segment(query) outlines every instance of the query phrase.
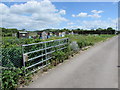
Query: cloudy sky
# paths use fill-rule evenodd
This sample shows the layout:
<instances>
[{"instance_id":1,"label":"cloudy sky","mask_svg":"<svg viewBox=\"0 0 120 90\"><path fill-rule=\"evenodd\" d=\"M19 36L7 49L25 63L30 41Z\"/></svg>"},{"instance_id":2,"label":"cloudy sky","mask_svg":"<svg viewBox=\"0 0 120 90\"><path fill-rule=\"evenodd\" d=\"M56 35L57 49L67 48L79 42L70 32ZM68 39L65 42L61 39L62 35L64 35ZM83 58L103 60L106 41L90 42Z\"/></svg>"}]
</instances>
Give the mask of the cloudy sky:
<instances>
[{"instance_id":1,"label":"cloudy sky","mask_svg":"<svg viewBox=\"0 0 120 90\"><path fill-rule=\"evenodd\" d=\"M64 28L75 29L73 28L88 29L104 28L111 27L116 28L117 19L118 15L118 6L116 2L52 2L48 0L44 0L36 1L35 0L29 1L27 0L27 2L1 2L0 5L0 17L2 17L2 22L0 22L0 27L13 28L31 30L38 30L50 28L59 28L59 29Z\"/></svg>"}]
</instances>

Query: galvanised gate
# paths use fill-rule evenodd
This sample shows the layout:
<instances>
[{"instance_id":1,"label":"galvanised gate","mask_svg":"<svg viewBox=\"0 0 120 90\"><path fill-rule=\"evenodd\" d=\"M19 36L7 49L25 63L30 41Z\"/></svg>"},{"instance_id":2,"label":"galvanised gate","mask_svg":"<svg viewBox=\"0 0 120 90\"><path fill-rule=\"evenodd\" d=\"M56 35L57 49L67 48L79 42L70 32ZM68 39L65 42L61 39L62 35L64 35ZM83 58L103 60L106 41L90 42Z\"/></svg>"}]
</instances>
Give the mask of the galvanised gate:
<instances>
[{"instance_id":1,"label":"galvanised gate","mask_svg":"<svg viewBox=\"0 0 120 90\"><path fill-rule=\"evenodd\" d=\"M30 70L31 72L29 73L32 73L49 65L50 63L51 65L50 60L52 60L52 54L57 51L60 50L65 50L63 49L67 48L68 43L69 39L68 38L64 38L62 39L53 40L37 43L35 43L22 45L23 59L23 64L25 68L26 66L26 70Z\"/></svg>"}]
</instances>

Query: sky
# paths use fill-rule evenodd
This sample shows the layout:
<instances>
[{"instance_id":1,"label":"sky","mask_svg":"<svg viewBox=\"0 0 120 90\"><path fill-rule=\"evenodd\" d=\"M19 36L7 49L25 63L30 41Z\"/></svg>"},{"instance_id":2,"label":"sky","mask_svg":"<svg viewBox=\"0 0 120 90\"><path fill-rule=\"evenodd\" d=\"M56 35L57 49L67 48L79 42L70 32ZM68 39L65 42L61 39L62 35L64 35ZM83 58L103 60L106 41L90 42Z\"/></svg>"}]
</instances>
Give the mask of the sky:
<instances>
[{"instance_id":1,"label":"sky","mask_svg":"<svg viewBox=\"0 0 120 90\"><path fill-rule=\"evenodd\" d=\"M23 29L30 30L39 30L51 28L54 29L61 29L63 28L74 29L78 28L83 29L87 29L106 28L111 27L115 29L116 29L116 27L118 19L118 3L116 2L52 2L48 0L44 0L36 1L35 0L29 1L27 0L27 2L1 2L0 5L0 17L2 17L2 21L0 23L0 27L11 28Z\"/></svg>"}]
</instances>

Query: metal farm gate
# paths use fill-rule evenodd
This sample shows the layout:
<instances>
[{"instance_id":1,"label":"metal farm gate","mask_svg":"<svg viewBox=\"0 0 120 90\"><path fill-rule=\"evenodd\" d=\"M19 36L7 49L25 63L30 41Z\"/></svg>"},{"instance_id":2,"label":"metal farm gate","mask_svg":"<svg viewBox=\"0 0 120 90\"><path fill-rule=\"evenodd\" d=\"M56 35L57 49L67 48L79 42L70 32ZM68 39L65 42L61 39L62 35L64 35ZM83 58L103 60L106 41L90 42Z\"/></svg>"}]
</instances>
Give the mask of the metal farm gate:
<instances>
[{"instance_id":1,"label":"metal farm gate","mask_svg":"<svg viewBox=\"0 0 120 90\"><path fill-rule=\"evenodd\" d=\"M22 45L23 60L23 64L25 68L26 66L26 70L32 71L29 73L32 73L47 66L47 65L51 64L50 61L51 59L52 61L52 56L53 52L60 50L65 50L63 49L67 48L68 42L68 38L64 38L62 39L52 40L38 43L28 44Z\"/></svg>"}]
</instances>

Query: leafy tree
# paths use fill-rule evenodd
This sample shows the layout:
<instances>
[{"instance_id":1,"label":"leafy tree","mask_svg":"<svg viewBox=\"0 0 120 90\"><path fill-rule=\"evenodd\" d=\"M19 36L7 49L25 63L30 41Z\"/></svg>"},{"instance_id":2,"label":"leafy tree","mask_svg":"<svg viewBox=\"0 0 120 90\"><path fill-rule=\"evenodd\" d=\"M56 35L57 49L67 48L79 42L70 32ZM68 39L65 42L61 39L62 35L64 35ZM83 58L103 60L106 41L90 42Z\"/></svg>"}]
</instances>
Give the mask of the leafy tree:
<instances>
[{"instance_id":1,"label":"leafy tree","mask_svg":"<svg viewBox=\"0 0 120 90\"><path fill-rule=\"evenodd\" d=\"M4 28L0 28L2 31L2 36L12 36L13 33L18 33L16 32L20 31L14 28L10 29Z\"/></svg>"},{"instance_id":2,"label":"leafy tree","mask_svg":"<svg viewBox=\"0 0 120 90\"><path fill-rule=\"evenodd\" d=\"M101 31L104 29L101 28L99 28L95 30Z\"/></svg>"},{"instance_id":3,"label":"leafy tree","mask_svg":"<svg viewBox=\"0 0 120 90\"><path fill-rule=\"evenodd\" d=\"M112 27L108 27L107 30L109 31L114 29Z\"/></svg>"}]
</instances>

